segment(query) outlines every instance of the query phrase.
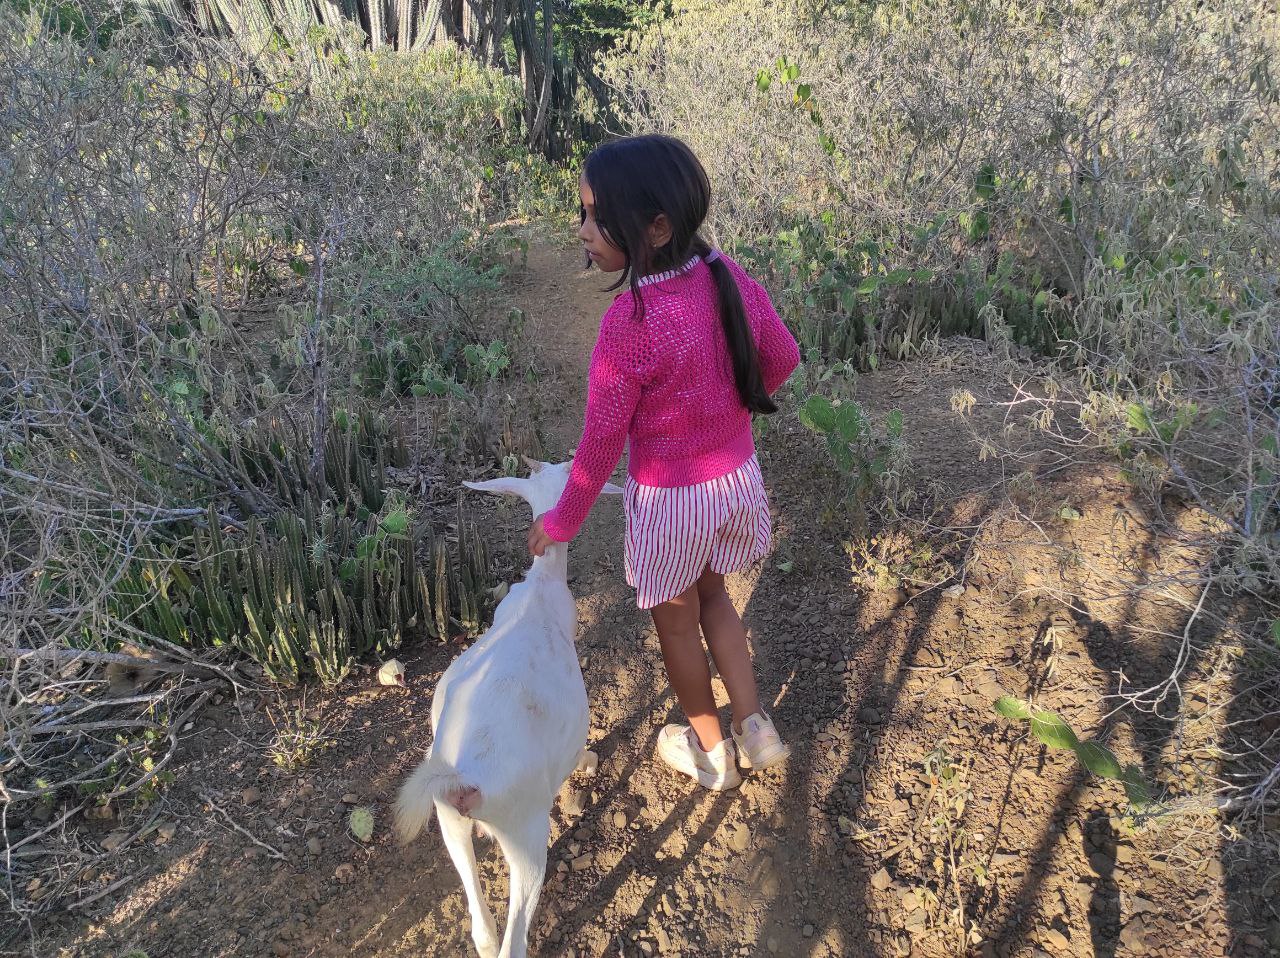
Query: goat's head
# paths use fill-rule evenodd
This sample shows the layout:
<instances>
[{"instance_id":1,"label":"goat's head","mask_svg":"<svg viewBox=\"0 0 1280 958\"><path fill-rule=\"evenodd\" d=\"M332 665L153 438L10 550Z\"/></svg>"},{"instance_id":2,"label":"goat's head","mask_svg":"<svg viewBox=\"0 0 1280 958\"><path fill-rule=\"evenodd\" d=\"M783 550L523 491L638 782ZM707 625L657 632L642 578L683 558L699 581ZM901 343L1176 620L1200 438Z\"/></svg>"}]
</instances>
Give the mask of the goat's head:
<instances>
[{"instance_id":1,"label":"goat's head","mask_svg":"<svg viewBox=\"0 0 1280 958\"><path fill-rule=\"evenodd\" d=\"M535 517L547 512L557 504L568 482L572 462L554 464L541 462L525 457L525 461L532 472L528 478L506 477L480 482L463 482L466 487L475 490L518 496L524 499L530 504ZM624 491L614 484L606 482L601 492L620 495Z\"/></svg>"}]
</instances>

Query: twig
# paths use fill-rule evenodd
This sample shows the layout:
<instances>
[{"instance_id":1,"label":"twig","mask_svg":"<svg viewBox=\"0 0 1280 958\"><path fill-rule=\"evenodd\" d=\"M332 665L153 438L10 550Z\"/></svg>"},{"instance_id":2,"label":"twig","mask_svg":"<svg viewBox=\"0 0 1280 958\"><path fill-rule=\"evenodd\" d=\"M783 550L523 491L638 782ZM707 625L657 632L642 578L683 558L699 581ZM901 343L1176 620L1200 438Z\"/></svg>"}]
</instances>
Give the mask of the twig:
<instances>
[{"instance_id":1,"label":"twig","mask_svg":"<svg viewBox=\"0 0 1280 958\"><path fill-rule=\"evenodd\" d=\"M103 889L87 897L67 906L68 911L83 908L104 897L110 894L129 882L133 881L140 877L137 873L125 876Z\"/></svg>"},{"instance_id":2,"label":"twig","mask_svg":"<svg viewBox=\"0 0 1280 958\"><path fill-rule=\"evenodd\" d=\"M215 802L208 793L200 792L200 798L222 817L231 828L238 832L263 849L273 858L279 860L285 860L286 856L276 848L263 842L233 820L230 815Z\"/></svg>"}]
</instances>

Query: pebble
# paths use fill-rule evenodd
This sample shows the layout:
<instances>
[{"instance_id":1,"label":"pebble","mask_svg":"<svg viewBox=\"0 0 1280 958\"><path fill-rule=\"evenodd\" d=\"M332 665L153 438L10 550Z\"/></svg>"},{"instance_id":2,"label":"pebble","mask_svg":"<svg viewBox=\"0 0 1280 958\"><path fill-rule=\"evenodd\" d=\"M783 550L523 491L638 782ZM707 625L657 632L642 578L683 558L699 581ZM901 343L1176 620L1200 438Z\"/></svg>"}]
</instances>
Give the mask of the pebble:
<instances>
[{"instance_id":1,"label":"pebble","mask_svg":"<svg viewBox=\"0 0 1280 958\"><path fill-rule=\"evenodd\" d=\"M1131 952L1144 952L1147 946L1145 930L1145 926L1141 918L1135 918L1125 926L1120 935L1120 943Z\"/></svg>"},{"instance_id":2,"label":"pebble","mask_svg":"<svg viewBox=\"0 0 1280 958\"><path fill-rule=\"evenodd\" d=\"M745 824L739 823L731 831L729 837L729 844L732 849L740 853L747 851L750 846L750 832Z\"/></svg>"},{"instance_id":3,"label":"pebble","mask_svg":"<svg viewBox=\"0 0 1280 958\"><path fill-rule=\"evenodd\" d=\"M570 865L571 869L576 872L584 870L592 865L593 855L591 852L587 852L571 860Z\"/></svg>"},{"instance_id":4,"label":"pebble","mask_svg":"<svg viewBox=\"0 0 1280 958\"><path fill-rule=\"evenodd\" d=\"M1056 951L1063 952L1068 951L1070 947L1070 939L1060 931L1051 928L1042 935L1042 942L1049 947Z\"/></svg>"},{"instance_id":5,"label":"pebble","mask_svg":"<svg viewBox=\"0 0 1280 958\"><path fill-rule=\"evenodd\" d=\"M352 805L358 803L359 799L355 793L351 792L347 792L341 796L341 802L347 805Z\"/></svg>"},{"instance_id":6,"label":"pebble","mask_svg":"<svg viewBox=\"0 0 1280 958\"><path fill-rule=\"evenodd\" d=\"M241 794L241 798L244 804L251 805L259 801L261 797L261 792L257 787L249 786L242 790Z\"/></svg>"},{"instance_id":7,"label":"pebble","mask_svg":"<svg viewBox=\"0 0 1280 958\"><path fill-rule=\"evenodd\" d=\"M356 875L355 869L353 865L349 863L342 863L335 868L334 876L337 881L343 884L349 883L355 879Z\"/></svg>"},{"instance_id":8,"label":"pebble","mask_svg":"<svg viewBox=\"0 0 1280 958\"><path fill-rule=\"evenodd\" d=\"M622 829L626 827L628 823L626 814L621 811L615 811L613 815L613 823L615 828Z\"/></svg>"},{"instance_id":9,"label":"pebble","mask_svg":"<svg viewBox=\"0 0 1280 958\"><path fill-rule=\"evenodd\" d=\"M811 938L814 933L814 927L810 924L805 924L802 929L802 933L805 938Z\"/></svg>"},{"instance_id":10,"label":"pebble","mask_svg":"<svg viewBox=\"0 0 1280 958\"><path fill-rule=\"evenodd\" d=\"M578 816L583 813L587 805L588 796L586 790L578 788L571 789L564 803L564 809L566 813L572 816Z\"/></svg>"},{"instance_id":11,"label":"pebble","mask_svg":"<svg viewBox=\"0 0 1280 958\"><path fill-rule=\"evenodd\" d=\"M162 842L167 842L173 839L177 830L177 822L168 821L160 824L157 830L158 839Z\"/></svg>"},{"instance_id":12,"label":"pebble","mask_svg":"<svg viewBox=\"0 0 1280 958\"><path fill-rule=\"evenodd\" d=\"M882 867L872 876L871 881L872 887L879 891L885 891L892 883L892 879L886 869Z\"/></svg>"},{"instance_id":13,"label":"pebble","mask_svg":"<svg viewBox=\"0 0 1280 958\"><path fill-rule=\"evenodd\" d=\"M129 832L122 830L118 830L110 833L102 840L101 845L106 852L113 853L123 846L129 837Z\"/></svg>"},{"instance_id":14,"label":"pebble","mask_svg":"<svg viewBox=\"0 0 1280 958\"><path fill-rule=\"evenodd\" d=\"M878 725L882 719L877 709L870 707L863 707L857 711L857 719L860 723L868 725Z\"/></svg>"},{"instance_id":15,"label":"pebble","mask_svg":"<svg viewBox=\"0 0 1280 958\"><path fill-rule=\"evenodd\" d=\"M306 843L306 849L309 855L317 856L321 854L322 850L322 845L318 837L311 837Z\"/></svg>"}]
</instances>

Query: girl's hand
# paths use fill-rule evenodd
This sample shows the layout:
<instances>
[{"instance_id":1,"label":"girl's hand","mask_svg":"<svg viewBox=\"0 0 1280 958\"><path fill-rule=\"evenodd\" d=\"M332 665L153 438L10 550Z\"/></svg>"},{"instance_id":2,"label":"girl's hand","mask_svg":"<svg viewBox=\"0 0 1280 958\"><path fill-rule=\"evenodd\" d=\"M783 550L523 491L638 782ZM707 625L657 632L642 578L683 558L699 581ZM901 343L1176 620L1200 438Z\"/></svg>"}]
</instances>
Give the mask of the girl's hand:
<instances>
[{"instance_id":1,"label":"girl's hand","mask_svg":"<svg viewBox=\"0 0 1280 958\"><path fill-rule=\"evenodd\" d=\"M545 530L543 517L539 516L529 529L527 539L530 554L536 557L543 556L547 548L557 543Z\"/></svg>"}]
</instances>

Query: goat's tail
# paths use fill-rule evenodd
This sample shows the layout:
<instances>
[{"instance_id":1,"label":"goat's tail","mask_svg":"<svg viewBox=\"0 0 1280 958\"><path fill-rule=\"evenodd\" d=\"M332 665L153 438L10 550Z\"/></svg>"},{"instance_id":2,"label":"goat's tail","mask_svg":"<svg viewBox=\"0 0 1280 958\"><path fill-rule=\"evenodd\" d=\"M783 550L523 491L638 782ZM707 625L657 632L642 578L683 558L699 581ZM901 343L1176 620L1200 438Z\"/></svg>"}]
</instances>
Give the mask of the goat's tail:
<instances>
[{"instance_id":1,"label":"goat's tail","mask_svg":"<svg viewBox=\"0 0 1280 958\"><path fill-rule=\"evenodd\" d=\"M435 802L443 799L464 816L471 816L480 807L482 795L478 787L465 781L459 773L435 759L432 753L418 766L401 788L395 804L395 832L400 845L411 842L431 820Z\"/></svg>"}]
</instances>

